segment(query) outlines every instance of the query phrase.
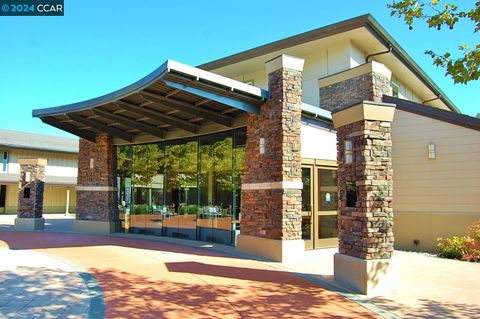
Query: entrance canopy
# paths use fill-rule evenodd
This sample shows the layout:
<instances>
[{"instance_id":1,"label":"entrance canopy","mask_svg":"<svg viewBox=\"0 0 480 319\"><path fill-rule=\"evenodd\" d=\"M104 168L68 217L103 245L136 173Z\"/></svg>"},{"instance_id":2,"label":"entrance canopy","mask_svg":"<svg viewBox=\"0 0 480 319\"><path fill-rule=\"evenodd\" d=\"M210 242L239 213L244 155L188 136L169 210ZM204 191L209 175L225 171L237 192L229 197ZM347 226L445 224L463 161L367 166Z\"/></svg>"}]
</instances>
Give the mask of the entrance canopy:
<instances>
[{"instance_id":1,"label":"entrance canopy","mask_svg":"<svg viewBox=\"0 0 480 319\"><path fill-rule=\"evenodd\" d=\"M268 92L259 88L168 59L163 65L144 78L129 86L109 94L90 100L63 106L33 110L33 116L40 118L43 122L93 142L97 133L107 133L115 137L117 144L141 142L183 137L214 132L245 125L246 113L259 113L260 106L268 97Z\"/></svg>"}]
</instances>

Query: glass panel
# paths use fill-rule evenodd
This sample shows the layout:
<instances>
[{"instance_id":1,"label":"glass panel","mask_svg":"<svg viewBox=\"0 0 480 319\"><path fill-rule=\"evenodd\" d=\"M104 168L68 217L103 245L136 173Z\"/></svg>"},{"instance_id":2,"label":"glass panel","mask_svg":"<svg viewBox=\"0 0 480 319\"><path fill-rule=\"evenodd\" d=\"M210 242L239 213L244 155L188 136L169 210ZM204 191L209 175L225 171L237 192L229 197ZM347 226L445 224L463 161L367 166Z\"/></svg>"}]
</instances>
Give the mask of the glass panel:
<instances>
[{"instance_id":1,"label":"glass panel","mask_svg":"<svg viewBox=\"0 0 480 319\"><path fill-rule=\"evenodd\" d=\"M211 227L211 229L206 229L203 225L199 225L199 230L200 240L211 241L222 243L231 243L232 203L232 185L233 152L232 148L233 138L233 133L225 133L223 134L211 135L200 138L200 163L199 186L199 204L200 208L199 219L199 223L203 224L203 219L212 220L207 222L206 227Z\"/></svg>"},{"instance_id":2,"label":"glass panel","mask_svg":"<svg viewBox=\"0 0 480 319\"><path fill-rule=\"evenodd\" d=\"M164 144L159 144L137 145L132 147L132 161L133 165L132 184L132 194L131 225L131 231L137 233L156 234L161 235L162 231L162 226L161 217L158 216L161 209L164 204L163 192L164 186L164 167L165 159Z\"/></svg>"},{"instance_id":3,"label":"glass panel","mask_svg":"<svg viewBox=\"0 0 480 319\"><path fill-rule=\"evenodd\" d=\"M302 168L302 181L303 185L302 194L302 211L311 211L311 168L304 168L306 167Z\"/></svg>"},{"instance_id":4,"label":"glass panel","mask_svg":"<svg viewBox=\"0 0 480 319\"><path fill-rule=\"evenodd\" d=\"M239 228L239 224L241 205L241 187L243 176L245 161L246 129L235 130L234 137L234 156L233 179L233 219Z\"/></svg>"},{"instance_id":5,"label":"glass panel","mask_svg":"<svg viewBox=\"0 0 480 319\"><path fill-rule=\"evenodd\" d=\"M8 152L4 151L3 153L2 164L2 171L5 172L7 171L8 157Z\"/></svg>"},{"instance_id":6,"label":"glass panel","mask_svg":"<svg viewBox=\"0 0 480 319\"><path fill-rule=\"evenodd\" d=\"M319 211L336 211L338 206L337 191L337 170L329 169L318 169L319 181Z\"/></svg>"},{"instance_id":7,"label":"glass panel","mask_svg":"<svg viewBox=\"0 0 480 319\"><path fill-rule=\"evenodd\" d=\"M198 144L197 140L184 140L180 141L171 142L166 145L166 170L167 174L166 191L166 204L169 208L164 208L170 216L167 223L165 220L165 231L166 235L176 237L192 239L196 239L196 219L198 208L197 174L198 170Z\"/></svg>"},{"instance_id":8,"label":"glass panel","mask_svg":"<svg viewBox=\"0 0 480 319\"><path fill-rule=\"evenodd\" d=\"M132 159L132 146L117 146L117 176L118 198L119 204L118 208L119 212L119 217L122 222L123 228L127 231L129 231L130 227L131 194L131 187L132 185L131 180L133 168Z\"/></svg>"},{"instance_id":9,"label":"glass panel","mask_svg":"<svg viewBox=\"0 0 480 319\"><path fill-rule=\"evenodd\" d=\"M321 239L330 238L334 238L338 237L338 232L337 215L318 215L318 238Z\"/></svg>"},{"instance_id":10,"label":"glass panel","mask_svg":"<svg viewBox=\"0 0 480 319\"><path fill-rule=\"evenodd\" d=\"M312 238L311 234L312 230L312 227L311 216L303 216L302 219L302 239L305 240L311 240Z\"/></svg>"}]
</instances>

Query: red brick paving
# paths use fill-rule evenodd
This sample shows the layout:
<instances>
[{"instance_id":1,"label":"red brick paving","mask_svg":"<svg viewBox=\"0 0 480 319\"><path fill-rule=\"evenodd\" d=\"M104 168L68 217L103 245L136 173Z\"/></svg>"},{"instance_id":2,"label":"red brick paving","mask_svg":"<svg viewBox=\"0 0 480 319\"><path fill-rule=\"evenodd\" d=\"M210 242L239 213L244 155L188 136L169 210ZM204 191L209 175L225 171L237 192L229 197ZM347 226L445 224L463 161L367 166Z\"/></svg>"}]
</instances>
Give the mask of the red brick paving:
<instances>
[{"instance_id":1,"label":"red brick paving","mask_svg":"<svg viewBox=\"0 0 480 319\"><path fill-rule=\"evenodd\" d=\"M106 303L106 318L150 318L260 318L264 319L275 318L379 318L368 310L336 293L324 289L304 279L289 273L276 270L264 264L250 260L233 258L202 249L139 239L57 233L0 232L0 246L16 249L36 250L65 259L83 268L93 275L103 290Z\"/></svg>"}]
</instances>

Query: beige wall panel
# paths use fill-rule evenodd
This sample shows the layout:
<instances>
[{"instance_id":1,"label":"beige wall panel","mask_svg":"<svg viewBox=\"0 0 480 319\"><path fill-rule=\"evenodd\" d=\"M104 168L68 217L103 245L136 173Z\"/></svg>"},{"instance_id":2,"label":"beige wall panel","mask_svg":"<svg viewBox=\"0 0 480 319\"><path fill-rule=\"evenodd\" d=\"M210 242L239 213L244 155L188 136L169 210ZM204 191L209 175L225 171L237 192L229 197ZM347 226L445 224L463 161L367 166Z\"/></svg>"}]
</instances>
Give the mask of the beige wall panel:
<instances>
[{"instance_id":1,"label":"beige wall panel","mask_svg":"<svg viewBox=\"0 0 480 319\"><path fill-rule=\"evenodd\" d=\"M44 213L61 213L65 212L66 203L66 199L67 187L70 191L70 200L69 204L70 208L70 212L74 212L76 207L76 194L75 187L71 186L70 187L62 186L50 186L46 185L44 193ZM14 184L7 185L6 198L6 207L5 212L11 214L17 213L18 199L18 186Z\"/></svg>"},{"instance_id":2,"label":"beige wall panel","mask_svg":"<svg viewBox=\"0 0 480 319\"><path fill-rule=\"evenodd\" d=\"M427 213L420 213L418 212L408 213L396 211L394 217L394 223L395 245L397 249L430 251L433 252L437 250L437 238L442 237L444 238L464 234L469 225L480 218L480 216L473 214L459 214L453 215L449 214ZM420 244L416 247L413 243L414 238L420 240Z\"/></svg>"},{"instance_id":3,"label":"beige wall panel","mask_svg":"<svg viewBox=\"0 0 480 319\"><path fill-rule=\"evenodd\" d=\"M470 224L480 218L480 132L459 126L396 109L392 128L394 184L394 202L395 224L394 229L397 248L435 251L437 238L464 234ZM435 143L437 151L437 158L432 160L428 159L427 143ZM419 239L421 243L418 248L413 245L413 239Z\"/></svg>"}]
</instances>

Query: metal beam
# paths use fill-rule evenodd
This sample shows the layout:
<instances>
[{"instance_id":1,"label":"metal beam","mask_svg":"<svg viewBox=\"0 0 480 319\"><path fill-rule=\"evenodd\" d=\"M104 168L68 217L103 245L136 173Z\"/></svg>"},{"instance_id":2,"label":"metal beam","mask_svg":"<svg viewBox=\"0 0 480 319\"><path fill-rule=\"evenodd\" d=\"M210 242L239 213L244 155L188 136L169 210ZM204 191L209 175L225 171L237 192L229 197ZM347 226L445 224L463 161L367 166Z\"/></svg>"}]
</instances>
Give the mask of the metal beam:
<instances>
[{"instance_id":1,"label":"metal beam","mask_svg":"<svg viewBox=\"0 0 480 319\"><path fill-rule=\"evenodd\" d=\"M59 129L63 130L80 137L89 141L94 142L96 141L96 135L94 132L80 129L75 126L71 124L65 123L63 123L51 117L45 117L41 118L42 121L43 122Z\"/></svg>"},{"instance_id":2,"label":"metal beam","mask_svg":"<svg viewBox=\"0 0 480 319\"><path fill-rule=\"evenodd\" d=\"M185 91L190 93L228 106L251 113L258 114L260 113L259 106L255 105L235 99L212 92L200 89L195 87L180 83L164 80L164 81L168 86Z\"/></svg>"},{"instance_id":3,"label":"metal beam","mask_svg":"<svg viewBox=\"0 0 480 319\"><path fill-rule=\"evenodd\" d=\"M193 105L189 103L165 97L164 96L146 91L142 91L138 93L144 98L148 100L156 103L194 115L228 127L232 127L232 118L210 110L200 108Z\"/></svg>"},{"instance_id":4,"label":"metal beam","mask_svg":"<svg viewBox=\"0 0 480 319\"><path fill-rule=\"evenodd\" d=\"M144 123L139 122L133 119L118 115L114 114L108 112L97 108L91 110L96 114L102 116L111 120L119 123L139 130L164 139L165 134L165 130L158 129L157 127Z\"/></svg>"},{"instance_id":5,"label":"metal beam","mask_svg":"<svg viewBox=\"0 0 480 319\"><path fill-rule=\"evenodd\" d=\"M92 119L88 119L78 115L74 114L67 114L68 118L69 118L74 121L88 126L99 130L110 134L110 135L118 137L127 141L132 142L133 140L133 135L117 128L103 124Z\"/></svg>"},{"instance_id":6,"label":"metal beam","mask_svg":"<svg viewBox=\"0 0 480 319\"><path fill-rule=\"evenodd\" d=\"M177 127L192 133L196 133L198 126L189 122L151 109L126 102L120 100L115 102L122 108L128 111L142 115L163 123Z\"/></svg>"}]
</instances>

